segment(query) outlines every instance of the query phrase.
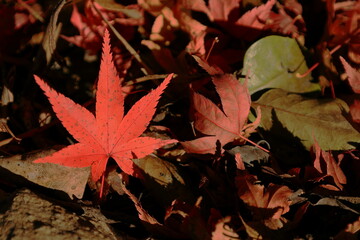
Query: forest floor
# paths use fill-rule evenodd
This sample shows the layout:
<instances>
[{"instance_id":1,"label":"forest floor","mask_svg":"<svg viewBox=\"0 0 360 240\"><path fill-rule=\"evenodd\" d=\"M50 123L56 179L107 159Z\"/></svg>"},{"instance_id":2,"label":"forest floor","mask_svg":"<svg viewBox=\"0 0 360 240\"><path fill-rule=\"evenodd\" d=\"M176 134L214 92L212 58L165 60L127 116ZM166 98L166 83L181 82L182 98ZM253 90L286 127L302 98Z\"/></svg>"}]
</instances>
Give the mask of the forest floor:
<instances>
[{"instance_id":1,"label":"forest floor","mask_svg":"<svg viewBox=\"0 0 360 240\"><path fill-rule=\"evenodd\" d=\"M0 239L273 239L359 239L360 225L360 47L360 2L349 0L336 1L268 0L181 0L175 1L137 0L122 1L112 0L17 0L0 3L1 110L0 115Z\"/></svg>"}]
</instances>

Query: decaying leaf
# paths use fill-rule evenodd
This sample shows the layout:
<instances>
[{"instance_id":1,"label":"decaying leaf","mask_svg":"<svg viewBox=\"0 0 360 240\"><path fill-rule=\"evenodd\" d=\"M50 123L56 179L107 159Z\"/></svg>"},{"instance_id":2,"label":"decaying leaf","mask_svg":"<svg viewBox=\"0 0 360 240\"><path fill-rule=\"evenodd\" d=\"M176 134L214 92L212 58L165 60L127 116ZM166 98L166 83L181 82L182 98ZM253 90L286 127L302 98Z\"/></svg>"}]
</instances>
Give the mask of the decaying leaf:
<instances>
[{"instance_id":1,"label":"decaying leaf","mask_svg":"<svg viewBox=\"0 0 360 240\"><path fill-rule=\"evenodd\" d=\"M347 181L346 177L344 173L340 167L340 162L336 162L331 152L327 152L320 149L319 144L315 141L314 147L315 149L315 153L316 157L314 161L314 167L321 173L328 176L331 176L337 188L341 190L343 189L343 185L347 183Z\"/></svg>"},{"instance_id":2,"label":"decaying leaf","mask_svg":"<svg viewBox=\"0 0 360 240\"><path fill-rule=\"evenodd\" d=\"M244 173L246 174L239 175L236 179L236 183L238 191L238 195L248 206L252 207L253 214L256 219L278 219L284 214L290 210L290 203L289 197L291 196L292 192L288 187L279 185L271 184L266 187L262 185L256 183L256 178L252 175Z\"/></svg>"},{"instance_id":3,"label":"decaying leaf","mask_svg":"<svg viewBox=\"0 0 360 240\"><path fill-rule=\"evenodd\" d=\"M176 181L182 184L185 184L183 178L179 174L177 168L171 163L161 159L158 157L154 155L149 155L141 159L133 159L134 162L139 168L143 170L146 175L152 178L159 184L165 187L172 184Z\"/></svg>"},{"instance_id":4,"label":"decaying leaf","mask_svg":"<svg viewBox=\"0 0 360 240\"><path fill-rule=\"evenodd\" d=\"M144 186L149 192L149 193L157 202L161 203L166 206L170 204L174 199L183 200L193 200L194 197L192 192L189 189L181 175L180 168L172 163L162 159L153 154L151 154L140 159L133 159L134 164L141 170L141 180Z\"/></svg>"},{"instance_id":5,"label":"decaying leaf","mask_svg":"<svg viewBox=\"0 0 360 240\"><path fill-rule=\"evenodd\" d=\"M360 214L359 211L354 208L350 202L338 198L332 197L321 196L321 197L317 202L313 203L312 204L312 205L317 206L331 206L340 208L344 210L350 211L356 214Z\"/></svg>"},{"instance_id":6,"label":"decaying leaf","mask_svg":"<svg viewBox=\"0 0 360 240\"><path fill-rule=\"evenodd\" d=\"M114 0L96 0L97 4L98 3L103 7L108 10L114 11L118 11L123 13L132 18L137 19L141 18L142 16L141 12L137 9L133 8L128 8Z\"/></svg>"},{"instance_id":7,"label":"decaying leaf","mask_svg":"<svg viewBox=\"0 0 360 240\"><path fill-rule=\"evenodd\" d=\"M253 166L257 164L264 164L268 163L270 155L270 154L265 152L257 147L248 145L243 145L245 146L237 146L231 149L225 151L236 157L238 153L239 154L243 162L250 166Z\"/></svg>"},{"instance_id":8,"label":"decaying leaf","mask_svg":"<svg viewBox=\"0 0 360 240\"><path fill-rule=\"evenodd\" d=\"M134 204L137 211L138 211L138 215L141 220L152 225L156 225L160 226L162 225L143 208L138 198L128 190L124 184L121 185L121 186L123 190L129 197ZM120 178L123 178L120 176L119 174Z\"/></svg>"},{"instance_id":9,"label":"decaying leaf","mask_svg":"<svg viewBox=\"0 0 360 240\"><path fill-rule=\"evenodd\" d=\"M216 224L215 226L215 230L212 233L212 240L219 240L223 239L230 240L234 240L239 239L239 235L231 228L229 224L231 220L231 216L228 216L224 218L219 220Z\"/></svg>"},{"instance_id":10,"label":"decaying leaf","mask_svg":"<svg viewBox=\"0 0 360 240\"><path fill-rule=\"evenodd\" d=\"M62 27L62 23L57 23L59 14L61 10L64 6L66 4L66 0L61 0L63 1L59 1L55 9L54 8L54 12L51 16L50 21L45 32L44 37L42 43L42 47L45 52L46 62L48 65L50 62L53 54L56 48L56 43L60 33Z\"/></svg>"},{"instance_id":11,"label":"decaying leaf","mask_svg":"<svg viewBox=\"0 0 360 240\"><path fill-rule=\"evenodd\" d=\"M261 127L265 130L285 141L289 141L289 139L283 139L282 132L278 131L280 127L285 129L295 137L299 138L303 146L309 150L316 139L321 149L325 150L339 150L354 149L360 140L360 134L348 121L346 115L348 114L349 108L345 102L339 99L328 99L308 98L301 95L292 93L279 89L274 89L265 93L254 105L261 107L262 116L261 123Z\"/></svg>"},{"instance_id":12,"label":"decaying leaf","mask_svg":"<svg viewBox=\"0 0 360 240\"><path fill-rule=\"evenodd\" d=\"M52 189L63 191L68 194L71 199L74 195L77 199L82 199L86 184L89 178L90 172L90 168L73 168L52 164L37 164L33 163L33 160L47 155L54 152L53 150L50 151L43 151L37 154L25 156L17 155L7 158L0 158L0 167L8 170L15 174L19 175L32 182L39 185ZM5 174L0 174L1 177Z\"/></svg>"},{"instance_id":13,"label":"decaying leaf","mask_svg":"<svg viewBox=\"0 0 360 240\"><path fill-rule=\"evenodd\" d=\"M357 220L352 223L348 224L344 230L343 230L335 236L334 240L354 240L358 239L360 231L360 216Z\"/></svg>"}]
</instances>

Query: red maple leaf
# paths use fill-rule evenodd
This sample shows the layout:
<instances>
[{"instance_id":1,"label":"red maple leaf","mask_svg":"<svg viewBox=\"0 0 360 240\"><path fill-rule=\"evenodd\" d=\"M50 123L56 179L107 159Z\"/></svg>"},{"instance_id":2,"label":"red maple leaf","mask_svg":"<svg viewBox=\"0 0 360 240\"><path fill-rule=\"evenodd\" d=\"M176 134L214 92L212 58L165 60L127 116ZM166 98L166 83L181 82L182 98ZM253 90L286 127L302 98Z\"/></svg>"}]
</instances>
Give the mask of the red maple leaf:
<instances>
[{"instance_id":1,"label":"red maple leaf","mask_svg":"<svg viewBox=\"0 0 360 240\"><path fill-rule=\"evenodd\" d=\"M249 133L254 130L258 122L252 124L246 125L251 103L249 94L246 83L241 84L232 74L224 74L221 70L211 67L204 62L198 61L200 64L209 74L214 75L212 79L218 94L221 100L222 109L219 108L214 102L202 95L193 91L192 92L192 100L194 124L195 129L204 134L209 136L203 137L190 141L182 142L182 144L188 152L197 153L215 153L217 141L219 141L222 146L237 139L245 139L244 135Z\"/></svg>"},{"instance_id":2,"label":"red maple leaf","mask_svg":"<svg viewBox=\"0 0 360 240\"><path fill-rule=\"evenodd\" d=\"M89 111L51 88L42 80L35 75L35 80L48 97L58 118L60 119L63 125L78 142L63 149L50 156L38 159L34 162L39 163L53 163L71 167L86 167L91 166L92 180L97 182L104 174L109 158L113 158L122 170L129 175L137 176L133 166L132 158L141 158L151 153L156 149L165 145L177 142L176 140L164 140L147 137L139 137L146 129L152 117L155 112L157 103L163 91L167 86L173 75L171 74L166 78L160 86L141 99L124 115L124 98L121 92L121 83L114 66L110 51L109 34L106 29L104 36L103 54L101 63L97 88L96 101L96 111L95 116Z\"/></svg>"}]
</instances>

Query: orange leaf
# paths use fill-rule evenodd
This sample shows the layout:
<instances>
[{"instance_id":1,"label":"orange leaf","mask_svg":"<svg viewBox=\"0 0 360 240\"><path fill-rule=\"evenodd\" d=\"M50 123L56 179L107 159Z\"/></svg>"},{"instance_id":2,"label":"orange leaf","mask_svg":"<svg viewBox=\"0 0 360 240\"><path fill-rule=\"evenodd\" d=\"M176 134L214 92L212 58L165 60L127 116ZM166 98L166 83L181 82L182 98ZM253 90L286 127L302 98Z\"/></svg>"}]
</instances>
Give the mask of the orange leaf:
<instances>
[{"instance_id":1,"label":"orange leaf","mask_svg":"<svg viewBox=\"0 0 360 240\"><path fill-rule=\"evenodd\" d=\"M254 217L259 217L262 219L270 219L268 218L278 219L284 214L290 210L290 203L289 198L292 192L287 186L283 186L277 185L271 183L266 187L262 185L256 184L256 177L245 172L236 177L236 183L238 190L238 195L247 205L253 209L254 213Z\"/></svg>"}]
</instances>

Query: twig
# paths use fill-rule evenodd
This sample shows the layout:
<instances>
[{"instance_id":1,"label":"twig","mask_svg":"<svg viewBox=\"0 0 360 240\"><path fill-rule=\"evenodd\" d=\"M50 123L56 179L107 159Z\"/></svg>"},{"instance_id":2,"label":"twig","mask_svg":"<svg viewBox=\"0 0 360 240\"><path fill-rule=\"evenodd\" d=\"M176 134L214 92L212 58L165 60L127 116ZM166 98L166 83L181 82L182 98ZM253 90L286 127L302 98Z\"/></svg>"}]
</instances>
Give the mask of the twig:
<instances>
[{"instance_id":1,"label":"twig","mask_svg":"<svg viewBox=\"0 0 360 240\"><path fill-rule=\"evenodd\" d=\"M154 75L149 75L134 79L134 80L127 81L125 84L125 86L128 86L144 82L151 80L162 79L166 78L169 75L167 74L152 74ZM176 77L176 75L173 76Z\"/></svg>"},{"instance_id":2,"label":"twig","mask_svg":"<svg viewBox=\"0 0 360 240\"><path fill-rule=\"evenodd\" d=\"M146 75L152 74L153 73L151 69L143 62L140 56L136 51L126 40L114 27L102 14L97 7L96 7L94 3L93 6L97 13L100 15L104 22L105 22L115 35L121 42L124 46L134 57L138 62L140 64L143 66L142 72Z\"/></svg>"},{"instance_id":3,"label":"twig","mask_svg":"<svg viewBox=\"0 0 360 240\"><path fill-rule=\"evenodd\" d=\"M27 9L31 15L35 17L38 20L43 23L44 22L44 18L36 11L30 6L25 2L24 2L21 0L16 1L23 7Z\"/></svg>"}]
</instances>

